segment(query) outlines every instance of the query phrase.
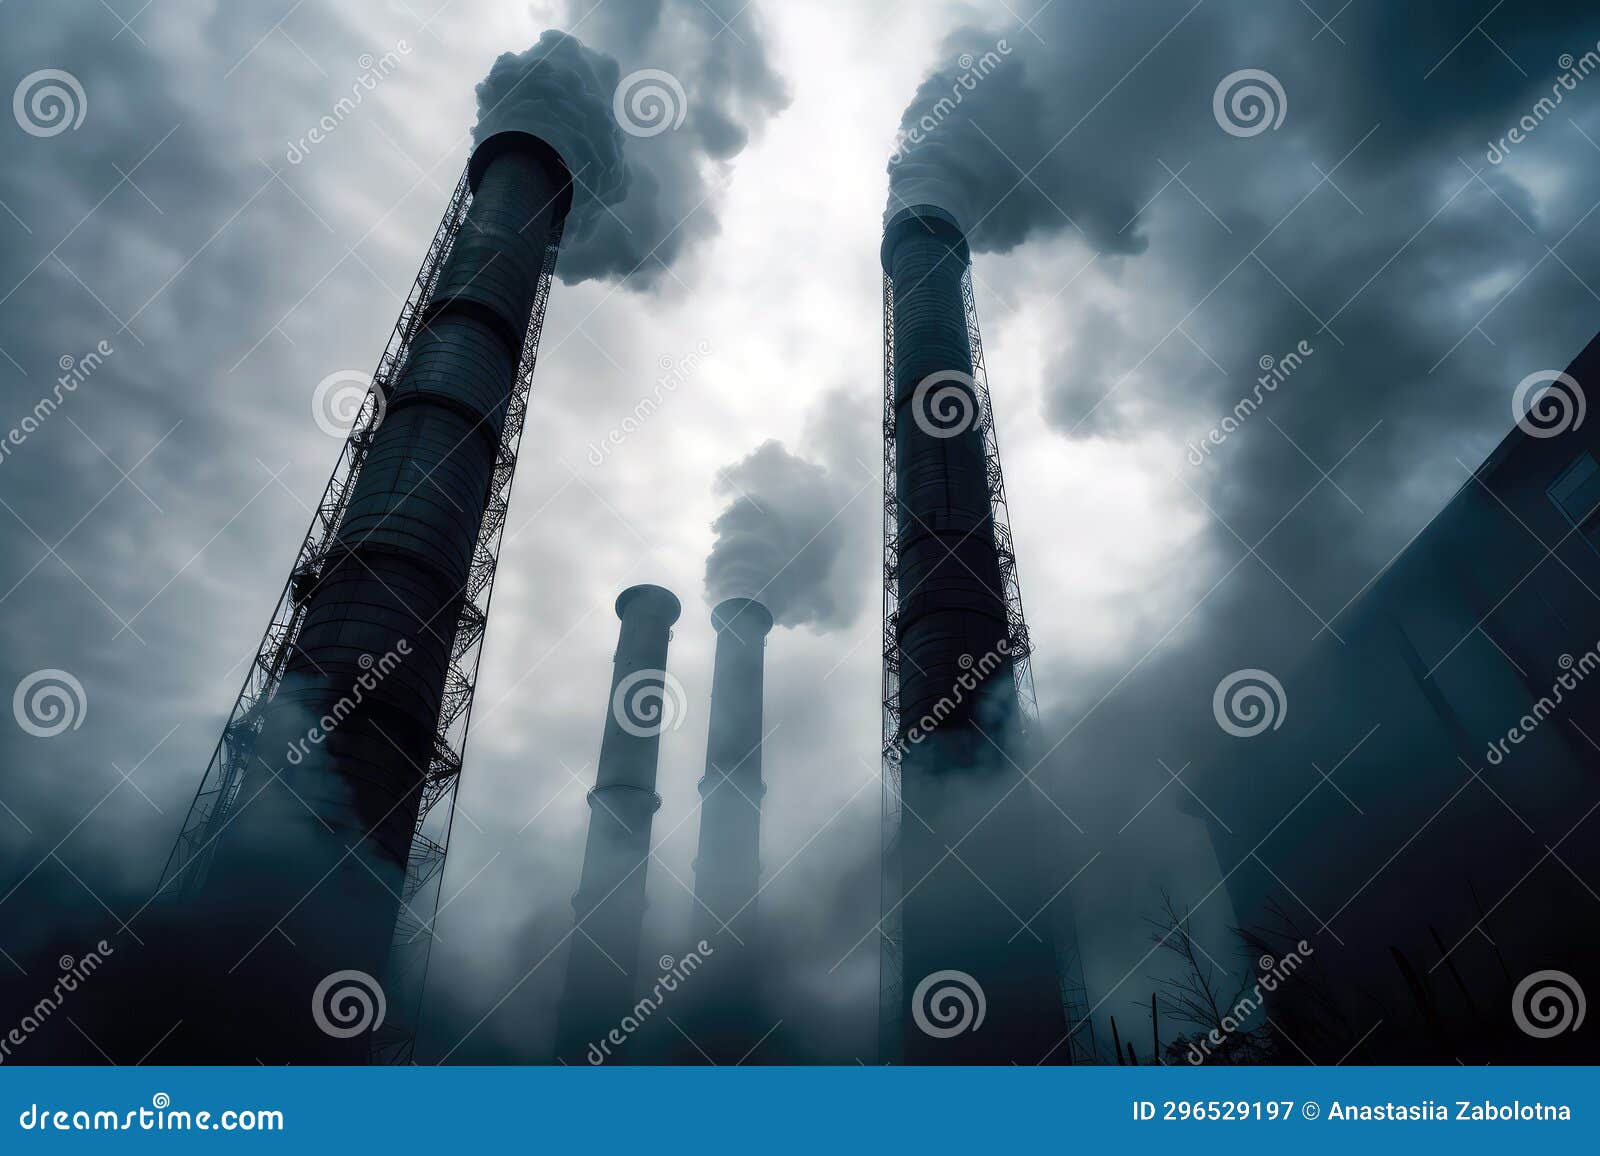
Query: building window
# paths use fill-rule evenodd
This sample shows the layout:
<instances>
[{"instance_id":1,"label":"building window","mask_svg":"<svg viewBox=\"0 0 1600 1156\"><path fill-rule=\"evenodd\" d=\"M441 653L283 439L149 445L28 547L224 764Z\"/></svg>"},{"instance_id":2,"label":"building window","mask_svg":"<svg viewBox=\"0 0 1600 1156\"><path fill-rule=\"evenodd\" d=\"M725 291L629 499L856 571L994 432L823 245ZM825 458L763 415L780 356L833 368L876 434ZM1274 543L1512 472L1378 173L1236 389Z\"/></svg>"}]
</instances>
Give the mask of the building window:
<instances>
[{"instance_id":1,"label":"building window","mask_svg":"<svg viewBox=\"0 0 1600 1156\"><path fill-rule=\"evenodd\" d=\"M1552 501L1572 525L1577 526L1593 547L1600 548L1600 465L1590 453L1584 451L1569 465L1549 488L1548 493Z\"/></svg>"}]
</instances>

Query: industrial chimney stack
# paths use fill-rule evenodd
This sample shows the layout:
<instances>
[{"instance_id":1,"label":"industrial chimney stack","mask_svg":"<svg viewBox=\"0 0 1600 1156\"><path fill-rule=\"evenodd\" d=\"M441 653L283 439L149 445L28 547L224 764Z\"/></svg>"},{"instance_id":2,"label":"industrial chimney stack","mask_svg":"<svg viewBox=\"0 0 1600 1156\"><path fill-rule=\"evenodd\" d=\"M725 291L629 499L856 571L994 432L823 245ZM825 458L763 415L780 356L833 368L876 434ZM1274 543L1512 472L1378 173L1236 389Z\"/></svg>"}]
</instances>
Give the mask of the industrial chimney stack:
<instances>
[{"instance_id":1,"label":"industrial chimney stack","mask_svg":"<svg viewBox=\"0 0 1600 1156\"><path fill-rule=\"evenodd\" d=\"M716 640L705 773L698 786L702 798L698 849L695 864L695 937L710 944L716 954L705 978L696 982L696 1001L690 1034L697 1050L719 1063L741 1058L771 1025L759 1022L760 938L756 908L760 874L760 806L766 788L762 776L764 661L765 638L774 624L770 610L752 598L731 598L720 603L711 611Z\"/></svg>"},{"instance_id":2,"label":"industrial chimney stack","mask_svg":"<svg viewBox=\"0 0 1600 1156\"><path fill-rule=\"evenodd\" d=\"M400 913L426 928L432 915L414 911L405 873L419 813L433 795L442 717L456 717L473 690L454 664L482 636L482 612L467 606L490 582L500 523L486 528L485 511L508 490L516 442L503 443L535 307L548 287L549 250L571 204L571 176L553 147L526 133L504 131L481 142L469 162L470 203L452 241L445 225L419 281L425 294L396 330L410 336L380 393L377 420L353 433L344 459L360 463L347 490L333 483L285 596L257 660L263 682L247 684L169 866L169 883L180 891L195 889L199 920L230 990L217 995L207 1059L365 1060L366 1038L328 1030L312 1012L314 991L336 972L381 976Z\"/></svg>"},{"instance_id":3,"label":"industrial chimney stack","mask_svg":"<svg viewBox=\"0 0 1600 1156\"><path fill-rule=\"evenodd\" d=\"M969 250L959 223L941 208L918 204L892 216L881 246L886 298L886 506L885 735L886 776L898 775L898 796L891 786L885 806L900 819L885 853L885 976L883 1060L910 1063L1038 1062L1055 1049L1059 1060L1069 1056L1055 951L1043 921L1020 930L1016 910L1031 919L1050 895L1040 892L1032 810L1038 794L1025 782L1018 668L1028 654L1007 529L996 520L1004 496L970 307ZM937 1002L952 980L981 989L983 1013L958 1031L945 1031Z\"/></svg>"},{"instance_id":4,"label":"industrial chimney stack","mask_svg":"<svg viewBox=\"0 0 1600 1156\"><path fill-rule=\"evenodd\" d=\"M660 733L681 711L665 669L671 628L681 612L679 600L662 586L638 585L623 591L615 606L621 624L594 788L589 794L590 822L579 890L572 901L576 917L557 1037L556 1057L570 1064L593 1062L590 1048L605 1044L604 1059L619 1058L605 1038L630 1013L636 997L638 960L653 817L661 802L656 786Z\"/></svg>"}]
</instances>

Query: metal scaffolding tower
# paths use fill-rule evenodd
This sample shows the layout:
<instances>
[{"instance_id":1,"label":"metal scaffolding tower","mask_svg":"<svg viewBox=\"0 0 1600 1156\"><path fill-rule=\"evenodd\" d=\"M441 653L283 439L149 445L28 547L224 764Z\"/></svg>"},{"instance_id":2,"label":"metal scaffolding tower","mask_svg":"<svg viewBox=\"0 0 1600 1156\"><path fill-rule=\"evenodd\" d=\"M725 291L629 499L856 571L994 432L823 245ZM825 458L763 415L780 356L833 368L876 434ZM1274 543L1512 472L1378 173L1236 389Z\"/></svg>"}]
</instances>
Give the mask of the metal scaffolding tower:
<instances>
[{"instance_id":1,"label":"metal scaffolding tower","mask_svg":"<svg viewBox=\"0 0 1600 1156\"><path fill-rule=\"evenodd\" d=\"M543 268L495 460L485 510L450 648L450 661L425 772L387 972L383 980L389 1014L371 1041L374 1061L403 1064L412 1060L417 1025L483 642L516 461L561 232L559 218L546 243ZM266 709L278 689L303 624L307 602L327 566L392 383L400 378L415 340L427 324L425 311L474 197L464 169L374 373L367 396L351 428L163 872L158 894L170 900L193 899L204 885L219 837L248 799L239 799L244 772L251 761Z\"/></svg>"},{"instance_id":2,"label":"metal scaffolding tower","mask_svg":"<svg viewBox=\"0 0 1600 1156\"><path fill-rule=\"evenodd\" d=\"M882 278L884 367L883 460L882 770L881 895L879 998L879 1048L885 1063L898 1057L904 980L901 903L905 893L899 844L902 817L900 765L905 734L900 706L899 589L899 513L896 486L896 436L894 284L887 274ZM1025 620L970 266L963 271L961 289L973 367L973 392L978 402L975 423L983 439L988 494L1007 620L1008 642L1024 744L1037 732L1038 708L1031 667L1031 641ZM1055 928L1062 1001L1070 1031L1073 1062L1093 1062L1091 1049L1079 1039L1089 1031L1087 999L1071 921L1064 918Z\"/></svg>"}]
</instances>

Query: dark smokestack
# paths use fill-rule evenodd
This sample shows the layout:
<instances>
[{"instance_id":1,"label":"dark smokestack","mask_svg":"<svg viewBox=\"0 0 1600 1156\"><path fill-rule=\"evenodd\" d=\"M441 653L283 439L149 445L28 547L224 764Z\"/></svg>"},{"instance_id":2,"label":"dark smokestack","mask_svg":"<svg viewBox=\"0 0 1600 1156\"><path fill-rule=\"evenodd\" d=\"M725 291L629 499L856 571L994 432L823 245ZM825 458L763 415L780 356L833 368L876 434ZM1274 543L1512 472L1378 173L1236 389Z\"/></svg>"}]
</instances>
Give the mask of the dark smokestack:
<instances>
[{"instance_id":1,"label":"dark smokestack","mask_svg":"<svg viewBox=\"0 0 1600 1156\"><path fill-rule=\"evenodd\" d=\"M678 598L660 586L638 585L623 591L615 606L621 623L594 787L589 794L590 820L582 876L573 904L576 917L557 1037L556 1057L570 1064L599 1063L624 1057L606 1038L633 1008L653 815L661 803L655 790L660 733L681 717L683 704L665 669L671 627L682 611Z\"/></svg>"},{"instance_id":2,"label":"dark smokestack","mask_svg":"<svg viewBox=\"0 0 1600 1156\"><path fill-rule=\"evenodd\" d=\"M215 1055L303 1060L359 1058L366 1041L332 1036L310 1015L313 989L330 974L347 970L381 976L393 930L457 622L492 483L501 434L549 241L571 202L571 177L556 150L532 135L508 131L484 138L470 160L473 201L425 309L425 321L392 385L348 506L313 587L303 591L304 623L287 657L281 687L266 706L259 739L215 859L204 902L208 929L222 933L218 970L237 979L249 998L232 1000L239 1030L218 1032ZM307 744L313 727L324 736Z\"/></svg>"},{"instance_id":3,"label":"dark smokestack","mask_svg":"<svg viewBox=\"0 0 1600 1156\"><path fill-rule=\"evenodd\" d=\"M757 906L760 872L760 808L765 789L762 773L764 646L774 618L763 604L751 598L730 598L714 606L712 620L717 633L705 772L699 786L702 802L695 874L695 937L710 944L716 953L705 978L696 981L696 1011L690 1033L698 1049L717 1063L741 1058L771 1025L760 1022Z\"/></svg>"},{"instance_id":4,"label":"dark smokestack","mask_svg":"<svg viewBox=\"0 0 1600 1156\"><path fill-rule=\"evenodd\" d=\"M1018 923L1039 911L1031 813L1033 789L1018 779L1025 765L1014 670L1020 640L1012 638L992 504L989 457L976 385L964 285L970 254L961 228L950 212L920 204L892 216L880 252L894 301L892 378L897 610L891 625L898 661L897 677L902 814L894 870L902 884L900 1006L884 1042L885 1057L910 1063L1037 1062L1066 1035L1052 945ZM940 1019L939 994L971 980L986 995L987 1013L959 1032ZM935 1006L913 1006L919 992Z\"/></svg>"}]
</instances>

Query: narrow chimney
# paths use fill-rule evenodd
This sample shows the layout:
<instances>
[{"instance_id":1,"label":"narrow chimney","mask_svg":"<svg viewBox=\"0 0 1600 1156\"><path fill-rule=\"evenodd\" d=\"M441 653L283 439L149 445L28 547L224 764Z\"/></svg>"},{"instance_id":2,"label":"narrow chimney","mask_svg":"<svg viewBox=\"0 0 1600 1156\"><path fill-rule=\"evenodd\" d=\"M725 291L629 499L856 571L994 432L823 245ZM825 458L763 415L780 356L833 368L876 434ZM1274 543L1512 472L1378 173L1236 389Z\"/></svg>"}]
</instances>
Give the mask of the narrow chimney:
<instances>
[{"instance_id":1,"label":"narrow chimney","mask_svg":"<svg viewBox=\"0 0 1600 1156\"><path fill-rule=\"evenodd\" d=\"M695 864L695 937L709 944L715 954L705 981L699 982L691 1033L697 1051L721 1064L728 1056L738 1060L771 1025L759 1022L757 897L760 873L760 808L765 789L762 774L764 646L774 620L768 609L755 599L731 598L713 608L712 621L717 634L705 771L698 787L702 798L698 852Z\"/></svg>"},{"instance_id":2,"label":"narrow chimney","mask_svg":"<svg viewBox=\"0 0 1600 1156\"><path fill-rule=\"evenodd\" d=\"M589 793L590 820L580 886L573 900L575 921L557 1036L556 1057L570 1064L610 1062L624 1057L607 1038L634 1006L637 970L653 816L661 801L655 790L660 732L681 716L682 705L665 670L671 628L682 608L670 591L655 585L636 585L622 592L615 605L621 623L594 787Z\"/></svg>"}]
</instances>

